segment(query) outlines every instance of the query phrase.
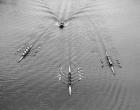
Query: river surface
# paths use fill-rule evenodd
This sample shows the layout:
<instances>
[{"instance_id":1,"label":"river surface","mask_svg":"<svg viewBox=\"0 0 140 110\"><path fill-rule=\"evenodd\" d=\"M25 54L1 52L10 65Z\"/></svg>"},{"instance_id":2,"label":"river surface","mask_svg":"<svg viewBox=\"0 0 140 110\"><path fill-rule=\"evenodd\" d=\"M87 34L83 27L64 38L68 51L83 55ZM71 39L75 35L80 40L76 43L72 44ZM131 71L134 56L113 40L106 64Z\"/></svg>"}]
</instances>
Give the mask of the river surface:
<instances>
[{"instance_id":1,"label":"river surface","mask_svg":"<svg viewBox=\"0 0 140 110\"><path fill-rule=\"evenodd\" d=\"M140 50L140 0L0 0L0 110L139 110L140 108ZM79 66L83 68L84 74L82 80L72 86L72 96L68 96L68 87L58 80L59 66L61 65L66 73L68 69L69 60L74 63L75 69ZM110 67L101 68L101 59L104 59L106 50L114 59L119 59L122 68L115 66L116 75L113 76L109 68ZM21 53L16 50L18 50L25 46L25 44L33 44L33 47L28 55L19 63L18 63ZM71 18L67 20L65 28L63 29L59 29L55 16L61 19Z\"/></svg>"}]
</instances>

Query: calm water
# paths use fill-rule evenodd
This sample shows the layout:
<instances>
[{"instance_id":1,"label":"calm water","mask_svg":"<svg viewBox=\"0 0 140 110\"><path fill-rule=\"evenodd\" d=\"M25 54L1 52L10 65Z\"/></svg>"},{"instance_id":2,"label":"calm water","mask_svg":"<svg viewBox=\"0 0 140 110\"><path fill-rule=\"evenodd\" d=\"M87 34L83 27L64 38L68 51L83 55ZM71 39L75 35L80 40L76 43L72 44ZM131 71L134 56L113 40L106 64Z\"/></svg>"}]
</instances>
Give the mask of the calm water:
<instances>
[{"instance_id":1,"label":"calm water","mask_svg":"<svg viewBox=\"0 0 140 110\"><path fill-rule=\"evenodd\" d=\"M139 110L140 108L140 79L139 69L140 61L140 51L139 53L140 45L140 2L137 0L58 0L0 0L0 110ZM59 65L61 64L65 71L68 71L68 60L71 56L71 61L83 67L85 77L79 82L74 85L72 89L72 94L71 98L68 94L67 86L60 82L57 77L59 70ZM123 68L121 69L116 67L115 69L117 73L114 78L111 72L107 67L103 69L101 67L100 59L104 57L106 48L112 57L119 59ZM20 57L20 53L15 52L26 43L33 43L33 48L30 53L21 63L17 63ZM76 12L69 21L68 19L67 26L61 31L56 24L56 20L51 12L52 11L60 18L64 19L70 16L74 12Z\"/></svg>"}]
</instances>

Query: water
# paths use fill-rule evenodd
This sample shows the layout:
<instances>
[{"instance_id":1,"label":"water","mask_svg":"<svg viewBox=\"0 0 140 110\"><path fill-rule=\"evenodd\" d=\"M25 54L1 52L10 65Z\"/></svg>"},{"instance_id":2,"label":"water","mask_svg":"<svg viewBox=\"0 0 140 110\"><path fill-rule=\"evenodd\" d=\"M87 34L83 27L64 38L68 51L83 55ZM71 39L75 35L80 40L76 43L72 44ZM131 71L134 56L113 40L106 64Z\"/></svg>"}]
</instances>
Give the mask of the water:
<instances>
[{"instance_id":1,"label":"water","mask_svg":"<svg viewBox=\"0 0 140 110\"><path fill-rule=\"evenodd\" d=\"M139 37L140 33L139 28L140 30L140 2L137 0L82 0L67 0L68 2L62 0L59 2L55 0L47 0L43 2L40 0L19 0L15 2L11 0L4 0L7 2L0 2L0 77L0 109L3 110L139 110L140 96L139 78L140 78L139 72L140 56L139 58L140 39ZM72 96L70 97L66 86L59 82L57 77L60 63L66 71L69 57L69 55L74 63L82 66L85 74L85 78L73 86L72 91ZM104 51L107 49L112 56L119 59L123 68L122 69L116 68L117 74L114 78L108 67L102 70L101 66L100 59L104 57ZM39 50L35 55L29 54L21 63L17 63L20 57L16 52L18 48L19 48L27 42L31 43L35 42L33 47L32 54L40 46ZM79 8L84 10L74 15L73 18L68 21L68 25L62 30L59 29L56 24L56 20L49 11L53 11L58 17L63 18L68 17ZM44 4L48 4L49 9L45 8Z\"/></svg>"}]
</instances>

